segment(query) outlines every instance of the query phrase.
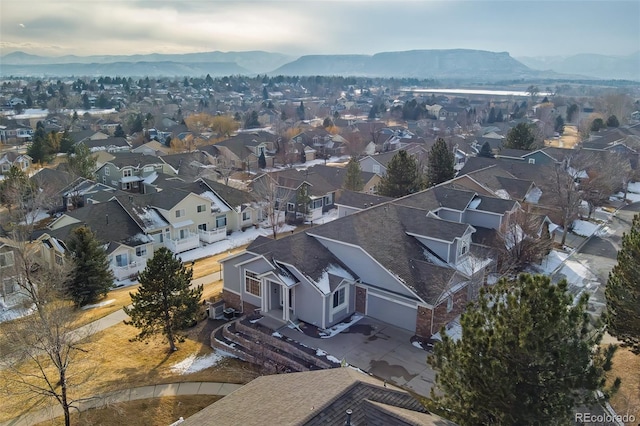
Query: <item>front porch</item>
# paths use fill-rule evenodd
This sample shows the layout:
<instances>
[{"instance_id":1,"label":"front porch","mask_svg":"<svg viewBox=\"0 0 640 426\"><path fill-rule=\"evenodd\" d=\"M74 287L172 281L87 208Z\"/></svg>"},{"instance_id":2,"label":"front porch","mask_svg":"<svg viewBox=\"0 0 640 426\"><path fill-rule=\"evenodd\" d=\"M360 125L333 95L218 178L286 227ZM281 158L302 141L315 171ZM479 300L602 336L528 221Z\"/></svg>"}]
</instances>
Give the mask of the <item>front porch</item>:
<instances>
[{"instance_id":1,"label":"front porch","mask_svg":"<svg viewBox=\"0 0 640 426\"><path fill-rule=\"evenodd\" d=\"M221 227L216 229L208 231L202 229L198 229L198 233L200 241L209 244L223 240L227 238L227 232L226 227Z\"/></svg>"},{"instance_id":2,"label":"front porch","mask_svg":"<svg viewBox=\"0 0 640 426\"><path fill-rule=\"evenodd\" d=\"M165 243L166 247L174 253L179 253L199 247L200 238L196 233L189 231L185 231L181 233L183 237L178 239L166 239L164 243Z\"/></svg>"},{"instance_id":3,"label":"front porch","mask_svg":"<svg viewBox=\"0 0 640 426\"><path fill-rule=\"evenodd\" d=\"M141 257L136 256L131 263L124 265L119 266L117 265L112 265L111 268L112 271L116 280L121 281L135 276L146 268L146 259Z\"/></svg>"},{"instance_id":4,"label":"front porch","mask_svg":"<svg viewBox=\"0 0 640 426\"><path fill-rule=\"evenodd\" d=\"M266 279L263 283L262 294L264 295L261 300L260 314L274 319L280 322L284 325L296 319L294 307L294 287L289 287Z\"/></svg>"}]
</instances>

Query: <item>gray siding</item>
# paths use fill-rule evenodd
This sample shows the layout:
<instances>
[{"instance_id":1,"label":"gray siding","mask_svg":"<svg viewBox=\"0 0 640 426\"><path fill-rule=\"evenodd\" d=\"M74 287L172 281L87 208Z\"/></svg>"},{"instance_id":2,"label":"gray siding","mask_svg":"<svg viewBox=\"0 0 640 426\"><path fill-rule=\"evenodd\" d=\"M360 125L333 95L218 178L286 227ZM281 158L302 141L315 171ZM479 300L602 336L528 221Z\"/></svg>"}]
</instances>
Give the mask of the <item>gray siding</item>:
<instances>
[{"instance_id":1,"label":"gray siding","mask_svg":"<svg viewBox=\"0 0 640 426\"><path fill-rule=\"evenodd\" d=\"M330 251L335 256L343 261L352 271L358 275L363 282L387 289L389 291L405 295L411 298L416 298L411 292L384 268L372 259L369 255L359 248L345 245L338 242L327 240L323 238L318 238L318 241Z\"/></svg>"},{"instance_id":2,"label":"gray siding","mask_svg":"<svg viewBox=\"0 0 640 426\"><path fill-rule=\"evenodd\" d=\"M465 222L473 226L477 226L494 229L499 229L501 220L501 216L497 215L489 214L484 212L473 210L466 210L465 215Z\"/></svg>"},{"instance_id":3,"label":"gray siding","mask_svg":"<svg viewBox=\"0 0 640 426\"><path fill-rule=\"evenodd\" d=\"M322 318L323 296L318 291L305 281L304 281L294 287L294 310L297 318L301 320L319 327L323 327L322 322Z\"/></svg>"},{"instance_id":4,"label":"gray siding","mask_svg":"<svg viewBox=\"0 0 640 426\"><path fill-rule=\"evenodd\" d=\"M439 209L437 215L441 218L445 220L461 223L462 219L461 221L462 212L446 209Z\"/></svg>"},{"instance_id":5,"label":"gray siding","mask_svg":"<svg viewBox=\"0 0 640 426\"><path fill-rule=\"evenodd\" d=\"M224 258L221 262L223 270L223 288L241 295L243 278L241 280L241 268L233 265L235 265L250 259L256 256L250 253L245 253L241 255L224 261Z\"/></svg>"},{"instance_id":6,"label":"gray siding","mask_svg":"<svg viewBox=\"0 0 640 426\"><path fill-rule=\"evenodd\" d=\"M338 217L344 217L355 213L359 211L361 211L361 209L354 208L348 206L338 205Z\"/></svg>"},{"instance_id":7,"label":"gray siding","mask_svg":"<svg viewBox=\"0 0 640 426\"><path fill-rule=\"evenodd\" d=\"M333 312L332 304L333 302L333 294L329 294L326 298L325 310L326 320L325 328L341 322L355 311L355 286L351 284L349 285L345 285L346 291L345 297L347 302L344 308Z\"/></svg>"},{"instance_id":8,"label":"gray siding","mask_svg":"<svg viewBox=\"0 0 640 426\"><path fill-rule=\"evenodd\" d=\"M449 261L448 256L450 248L450 244L443 242L430 239L422 237L416 237L420 242L443 259L443 260Z\"/></svg>"},{"instance_id":9,"label":"gray siding","mask_svg":"<svg viewBox=\"0 0 640 426\"><path fill-rule=\"evenodd\" d=\"M376 292L369 289L367 293L367 315L398 327L415 332L416 328L417 310L417 306L411 307L404 304L395 303L393 300L388 300L390 295L385 295ZM382 296L384 297L377 297L377 295Z\"/></svg>"}]
</instances>

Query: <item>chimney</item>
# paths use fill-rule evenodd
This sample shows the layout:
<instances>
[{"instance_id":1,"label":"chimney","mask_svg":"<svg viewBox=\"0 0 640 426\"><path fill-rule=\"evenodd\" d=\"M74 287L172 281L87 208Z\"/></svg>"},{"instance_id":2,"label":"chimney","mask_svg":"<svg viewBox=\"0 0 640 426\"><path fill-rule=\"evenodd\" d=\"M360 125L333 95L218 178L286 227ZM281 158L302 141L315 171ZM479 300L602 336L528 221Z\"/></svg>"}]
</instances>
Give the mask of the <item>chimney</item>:
<instances>
[{"instance_id":1,"label":"chimney","mask_svg":"<svg viewBox=\"0 0 640 426\"><path fill-rule=\"evenodd\" d=\"M109 222L109 219L108 214L105 215L106 219L106 223L108 226Z\"/></svg>"},{"instance_id":2,"label":"chimney","mask_svg":"<svg viewBox=\"0 0 640 426\"><path fill-rule=\"evenodd\" d=\"M346 412L346 417L345 426L351 426L351 419L352 411L351 409L347 409Z\"/></svg>"}]
</instances>

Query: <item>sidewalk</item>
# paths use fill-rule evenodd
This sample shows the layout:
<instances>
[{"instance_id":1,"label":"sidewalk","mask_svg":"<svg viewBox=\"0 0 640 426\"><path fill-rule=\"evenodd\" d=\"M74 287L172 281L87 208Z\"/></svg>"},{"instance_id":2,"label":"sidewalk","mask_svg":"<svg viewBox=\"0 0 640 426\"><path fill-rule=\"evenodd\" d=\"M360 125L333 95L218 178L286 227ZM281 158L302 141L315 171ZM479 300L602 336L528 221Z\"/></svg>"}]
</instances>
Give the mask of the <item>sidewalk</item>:
<instances>
[{"instance_id":1,"label":"sidewalk","mask_svg":"<svg viewBox=\"0 0 640 426\"><path fill-rule=\"evenodd\" d=\"M225 396L243 386L238 384L211 382L184 382L178 383L146 386L122 390L87 398L79 403L77 410L73 407L72 411L82 412L89 409L101 407L113 404L144 399L171 396L198 395L210 395ZM56 405L32 412L0 424L0 426L27 426L51 420L64 414L60 406Z\"/></svg>"}]
</instances>

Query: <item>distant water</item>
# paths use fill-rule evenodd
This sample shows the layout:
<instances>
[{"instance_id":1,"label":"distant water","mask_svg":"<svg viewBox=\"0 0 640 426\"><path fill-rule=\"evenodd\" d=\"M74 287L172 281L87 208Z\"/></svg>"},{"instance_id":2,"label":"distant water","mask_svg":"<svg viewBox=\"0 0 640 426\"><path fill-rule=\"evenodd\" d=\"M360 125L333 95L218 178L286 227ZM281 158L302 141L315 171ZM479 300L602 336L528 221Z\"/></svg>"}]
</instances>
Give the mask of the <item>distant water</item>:
<instances>
[{"instance_id":1,"label":"distant water","mask_svg":"<svg viewBox=\"0 0 640 426\"><path fill-rule=\"evenodd\" d=\"M482 95L503 96L511 96L530 97L529 93L525 91L492 90L474 89L430 89L422 88L410 89L402 89L400 90L405 92L426 93L458 94ZM536 96L548 96L552 94L547 92L539 92Z\"/></svg>"}]
</instances>

